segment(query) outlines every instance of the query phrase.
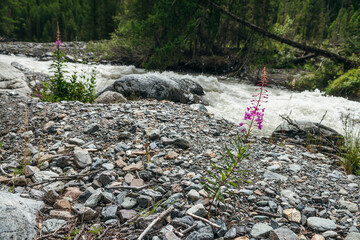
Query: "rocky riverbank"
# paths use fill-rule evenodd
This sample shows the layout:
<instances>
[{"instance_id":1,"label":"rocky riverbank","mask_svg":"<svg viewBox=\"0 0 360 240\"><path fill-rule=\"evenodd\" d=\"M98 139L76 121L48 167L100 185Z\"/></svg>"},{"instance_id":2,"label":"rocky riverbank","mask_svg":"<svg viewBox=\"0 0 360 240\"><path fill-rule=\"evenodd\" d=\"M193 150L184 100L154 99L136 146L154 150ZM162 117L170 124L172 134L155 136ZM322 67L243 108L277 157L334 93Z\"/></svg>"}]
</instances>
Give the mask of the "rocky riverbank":
<instances>
[{"instance_id":1,"label":"rocky riverbank","mask_svg":"<svg viewBox=\"0 0 360 240\"><path fill-rule=\"evenodd\" d=\"M267 138L252 138L249 150L250 155L241 163L241 169L248 171L247 175L242 177L251 182L237 188L230 188L234 195L225 195L226 204L219 203L211 209L210 224L198 217L204 217L209 203L206 193L200 183L211 160L219 164L223 161L220 154L239 131L237 126L221 118L217 118L198 106L151 100L129 101L117 104L85 104L77 102L45 103L38 99L18 96L5 92L0 95L0 132L1 152L0 199L8 199L0 205L0 239L20 239L24 236L36 239L62 239L69 236L78 239L136 239L153 220L169 208L169 213L146 233L146 239L301 239L359 239L359 177L351 175L347 176L337 164L339 160L336 156L310 152L305 148L286 141L273 145ZM24 209L20 207L24 201L30 206ZM27 166L21 168L25 161ZM16 208L19 214L14 214Z\"/></svg>"}]
</instances>

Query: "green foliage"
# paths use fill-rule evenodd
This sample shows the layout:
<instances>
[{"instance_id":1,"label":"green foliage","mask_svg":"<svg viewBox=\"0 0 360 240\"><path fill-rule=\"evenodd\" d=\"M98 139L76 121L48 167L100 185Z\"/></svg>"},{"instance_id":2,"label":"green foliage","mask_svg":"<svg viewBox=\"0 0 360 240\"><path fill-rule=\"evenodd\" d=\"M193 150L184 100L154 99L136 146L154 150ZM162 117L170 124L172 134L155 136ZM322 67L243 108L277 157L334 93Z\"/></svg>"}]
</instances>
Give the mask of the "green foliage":
<instances>
[{"instance_id":1,"label":"green foliage","mask_svg":"<svg viewBox=\"0 0 360 240\"><path fill-rule=\"evenodd\" d=\"M101 231L103 228L104 227L101 227L97 228L96 226L92 226L92 230L89 230L89 233L91 233L95 235L100 235Z\"/></svg>"},{"instance_id":2,"label":"green foliage","mask_svg":"<svg viewBox=\"0 0 360 240\"><path fill-rule=\"evenodd\" d=\"M53 73L53 75L48 81L43 83L44 87L40 95L39 95L43 101L57 102L65 100L66 101L75 101L88 102L92 103L96 97L95 91L96 81L96 72L93 68L89 78L86 77L84 71L80 77L75 69L68 82L65 77L66 69L64 54L60 48L60 44L57 44L57 48L54 54L54 59L52 64L50 68Z\"/></svg>"},{"instance_id":3,"label":"green foliage","mask_svg":"<svg viewBox=\"0 0 360 240\"><path fill-rule=\"evenodd\" d=\"M345 96L351 98L359 99L360 97L360 69L352 69L347 72L336 79L330 82L329 86L326 89L326 93L333 95L340 96Z\"/></svg>"},{"instance_id":4,"label":"green foliage","mask_svg":"<svg viewBox=\"0 0 360 240\"><path fill-rule=\"evenodd\" d=\"M228 147L225 148L227 154L221 154L223 161L224 159L225 166L220 165L210 161L211 170L207 170L208 177L203 177L202 185L203 185L205 190L208 194L211 200L208 212L210 212L210 209L213 204L215 199L221 201L225 203L223 195L222 188L228 185L236 188L240 185L247 181L234 175L234 173L241 174L243 175L246 172L242 170L238 170L238 167L242 160L248 156L247 150L248 146L244 144L245 135L241 136L243 137L238 136L238 138L232 141L231 144L232 148L237 152L234 155ZM231 193L232 192L226 192Z\"/></svg>"},{"instance_id":5,"label":"green foliage","mask_svg":"<svg viewBox=\"0 0 360 240\"><path fill-rule=\"evenodd\" d=\"M316 67L318 68L315 71L310 73L306 75L301 76L292 83L292 88L296 90L314 90L316 89L323 90L327 87L329 82L337 77L342 74L342 67L338 65L335 64L335 63L328 59L323 59L318 66L312 65L314 66L308 65L305 66L310 70Z\"/></svg>"},{"instance_id":6,"label":"green foliage","mask_svg":"<svg viewBox=\"0 0 360 240\"><path fill-rule=\"evenodd\" d=\"M341 163L345 170L349 174L353 174L360 175L360 135L359 122L356 122L353 117L349 114L343 118L343 128L345 133L344 138L344 144L342 147L342 159L343 159Z\"/></svg>"},{"instance_id":7,"label":"green foliage","mask_svg":"<svg viewBox=\"0 0 360 240\"><path fill-rule=\"evenodd\" d=\"M69 232L68 236L65 237L65 239L70 240L68 239L73 239L76 235L80 233L80 228L77 227L74 229L70 232Z\"/></svg>"}]
</instances>

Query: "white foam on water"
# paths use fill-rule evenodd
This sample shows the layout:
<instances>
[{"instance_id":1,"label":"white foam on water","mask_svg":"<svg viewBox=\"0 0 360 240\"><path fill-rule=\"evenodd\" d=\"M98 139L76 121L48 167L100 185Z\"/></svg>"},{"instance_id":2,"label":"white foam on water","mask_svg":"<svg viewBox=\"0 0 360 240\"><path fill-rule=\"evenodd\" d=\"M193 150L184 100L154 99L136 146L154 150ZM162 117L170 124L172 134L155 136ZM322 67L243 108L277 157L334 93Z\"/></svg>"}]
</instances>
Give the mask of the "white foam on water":
<instances>
[{"instance_id":1,"label":"white foam on water","mask_svg":"<svg viewBox=\"0 0 360 240\"><path fill-rule=\"evenodd\" d=\"M316 122L320 122L326 111L326 116L321 123L332 128L341 133L343 133L342 115L350 114L354 119L360 119L360 103L340 97L327 96L318 90L314 91L294 92L287 90L272 88L267 88L269 96L268 102L261 105L265 108L265 113L262 131L255 131L254 134L265 135L270 135L273 130L283 121L280 115L284 115L296 120L302 120ZM250 102L256 92L257 87L247 84L237 82L230 80L209 75L183 74L169 71L161 72L150 72L146 73L143 69L139 69L132 66L104 65L100 64L96 65L97 81L97 90L101 90L110 85L115 81L126 75L133 74L148 74L168 78L185 78L190 79L200 84L203 88L206 94L206 98L209 102L208 110L218 116L229 120L235 123L243 122L245 109L250 106ZM34 58L3 55L0 55L0 61L10 63L15 61L36 72L41 72L49 74L49 68L52 61L42 62L38 61ZM84 71L88 74L91 72L92 66L72 63L67 63L69 72L74 71L76 65L78 72Z\"/></svg>"}]
</instances>

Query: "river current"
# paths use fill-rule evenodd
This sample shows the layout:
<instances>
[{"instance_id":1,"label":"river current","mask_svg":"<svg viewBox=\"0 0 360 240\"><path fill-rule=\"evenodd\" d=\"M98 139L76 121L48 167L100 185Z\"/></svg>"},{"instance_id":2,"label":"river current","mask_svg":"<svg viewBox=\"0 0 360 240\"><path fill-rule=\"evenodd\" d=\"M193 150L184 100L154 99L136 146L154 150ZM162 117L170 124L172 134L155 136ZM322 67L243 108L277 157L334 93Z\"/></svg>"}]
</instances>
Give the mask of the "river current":
<instances>
[{"instance_id":1,"label":"river current","mask_svg":"<svg viewBox=\"0 0 360 240\"><path fill-rule=\"evenodd\" d=\"M292 119L320 122L325 113L327 113L321 123L343 134L343 116L350 114L351 117L357 120L360 120L360 103L340 97L327 96L318 90L312 91L294 92L287 90L268 87L268 102L263 104L265 111L263 126L263 130L256 132L260 135L270 135L273 130L283 121L280 115L288 116ZM115 81L123 76L131 74L150 74L161 75L167 77L184 78L191 79L202 86L206 94L205 96L210 104L207 109L216 116L222 117L235 123L243 122L245 111L256 92L257 87L237 81L233 79L221 78L215 76L198 74L187 74L171 72L148 72L143 69L136 68L133 66L128 66L106 65L98 64L95 69L97 74L97 90L99 91L110 85ZM34 58L22 56L12 56L0 54L0 61L8 63L17 62L33 71L49 74L49 68L52 61L38 61ZM68 74L74 71L87 74L90 73L93 66L71 63L67 63L67 68Z\"/></svg>"}]
</instances>

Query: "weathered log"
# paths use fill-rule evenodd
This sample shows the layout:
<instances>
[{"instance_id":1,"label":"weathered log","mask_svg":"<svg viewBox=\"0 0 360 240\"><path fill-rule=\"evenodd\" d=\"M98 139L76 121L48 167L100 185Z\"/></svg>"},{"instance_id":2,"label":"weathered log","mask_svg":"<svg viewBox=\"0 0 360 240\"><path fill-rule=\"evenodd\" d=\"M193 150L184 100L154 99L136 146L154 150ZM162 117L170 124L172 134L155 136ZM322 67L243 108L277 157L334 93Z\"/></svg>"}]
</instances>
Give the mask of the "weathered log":
<instances>
[{"instance_id":1,"label":"weathered log","mask_svg":"<svg viewBox=\"0 0 360 240\"><path fill-rule=\"evenodd\" d=\"M236 16L227 10L221 7L210 0L205 0L215 8L224 14L230 17L237 22L251 29L256 32L274 40L281 42L296 48L328 58L332 59L336 61L344 64L345 68L350 69L350 68L359 66L359 62L354 61L332 52L322 49L311 46L297 42L291 40L277 35L270 32L262 28Z\"/></svg>"}]
</instances>

